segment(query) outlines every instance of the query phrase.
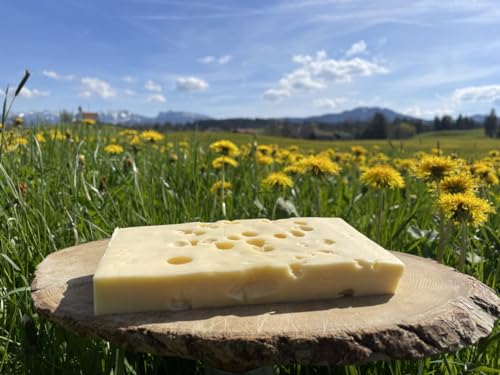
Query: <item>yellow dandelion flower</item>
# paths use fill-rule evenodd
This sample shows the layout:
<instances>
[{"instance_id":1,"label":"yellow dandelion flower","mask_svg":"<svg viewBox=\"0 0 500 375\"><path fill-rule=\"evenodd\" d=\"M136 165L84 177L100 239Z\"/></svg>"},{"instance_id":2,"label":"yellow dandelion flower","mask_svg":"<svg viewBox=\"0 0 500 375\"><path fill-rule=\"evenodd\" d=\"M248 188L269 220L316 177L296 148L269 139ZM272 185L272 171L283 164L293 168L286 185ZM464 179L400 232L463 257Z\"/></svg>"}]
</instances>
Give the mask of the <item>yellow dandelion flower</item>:
<instances>
[{"instance_id":1,"label":"yellow dandelion flower","mask_svg":"<svg viewBox=\"0 0 500 375\"><path fill-rule=\"evenodd\" d=\"M270 145L261 145L257 146L257 151L263 155L268 156L273 154L273 147Z\"/></svg>"},{"instance_id":2,"label":"yellow dandelion flower","mask_svg":"<svg viewBox=\"0 0 500 375\"><path fill-rule=\"evenodd\" d=\"M108 144L108 145L104 147L104 151L108 154L113 155L119 155L119 154L123 153L124 150L123 147L117 144Z\"/></svg>"},{"instance_id":3,"label":"yellow dandelion flower","mask_svg":"<svg viewBox=\"0 0 500 375\"><path fill-rule=\"evenodd\" d=\"M393 160L395 166L402 172L406 172L414 169L416 164L416 160L407 158L397 158Z\"/></svg>"},{"instance_id":4,"label":"yellow dandelion flower","mask_svg":"<svg viewBox=\"0 0 500 375\"><path fill-rule=\"evenodd\" d=\"M156 131L152 130L146 130L148 131L143 131L140 135L140 137L144 140L152 143L161 141L164 137L162 134Z\"/></svg>"},{"instance_id":5,"label":"yellow dandelion flower","mask_svg":"<svg viewBox=\"0 0 500 375\"><path fill-rule=\"evenodd\" d=\"M415 175L420 178L426 181L439 181L452 172L457 168L457 162L449 158L441 156L429 155L425 155L416 165L414 171Z\"/></svg>"},{"instance_id":6,"label":"yellow dandelion flower","mask_svg":"<svg viewBox=\"0 0 500 375\"><path fill-rule=\"evenodd\" d=\"M11 140L11 144L14 145L19 145L24 146L28 144L28 139L24 137L16 136Z\"/></svg>"},{"instance_id":7,"label":"yellow dandelion flower","mask_svg":"<svg viewBox=\"0 0 500 375\"><path fill-rule=\"evenodd\" d=\"M61 140L65 140L66 138L65 134L58 130L51 130L49 133L49 138L52 140L60 141Z\"/></svg>"},{"instance_id":8,"label":"yellow dandelion flower","mask_svg":"<svg viewBox=\"0 0 500 375\"><path fill-rule=\"evenodd\" d=\"M357 157L364 156L366 155L368 151L362 146L356 145L351 147L351 153L355 156Z\"/></svg>"},{"instance_id":9,"label":"yellow dandelion flower","mask_svg":"<svg viewBox=\"0 0 500 375\"><path fill-rule=\"evenodd\" d=\"M141 143L141 139L140 137L136 135L131 138L130 143L132 146L136 146L140 144Z\"/></svg>"},{"instance_id":10,"label":"yellow dandelion flower","mask_svg":"<svg viewBox=\"0 0 500 375\"><path fill-rule=\"evenodd\" d=\"M304 169L306 173L310 173L316 176L329 175L338 175L340 171L340 167L336 163L332 162L329 158L324 157L320 157L312 155L305 158L298 162Z\"/></svg>"},{"instance_id":11,"label":"yellow dandelion flower","mask_svg":"<svg viewBox=\"0 0 500 375\"><path fill-rule=\"evenodd\" d=\"M494 169L492 165L484 162L475 162L470 168L472 174L480 179L483 184L487 185L499 185L499 180Z\"/></svg>"},{"instance_id":12,"label":"yellow dandelion flower","mask_svg":"<svg viewBox=\"0 0 500 375\"><path fill-rule=\"evenodd\" d=\"M377 153L376 155L371 158L370 157L370 162L374 164L378 163L382 163L385 164L389 162L390 158L386 155L383 153Z\"/></svg>"},{"instance_id":13,"label":"yellow dandelion flower","mask_svg":"<svg viewBox=\"0 0 500 375\"><path fill-rule=\"evenodd\" d=\"M172 152L169 155L168 159L170 163L173 163L177 161L178 159L178 155L176 153Z\"/></svg>"},{"instance_id":14,"label":"yellow dandelion flower","mask_svg":"<svg viewBox=\"0 0 500 375\"><path fill-rule=\"evenodd\" d=\"M465 221L470 223L474 226L478 226L484 223L487 219L489 213L494 213L495 211L488 201L478 197L471 193L459 193L457 194L443 194L439 200L439 204L446 216L452 220L459 223Z\"/></svg>"},{"instance_id":15,"label":"yellow dandelion flower","mask_svg":"<svg viewBox=\"0 0 500 375\"><path fill-rule=\"evenodd\" d=\"M293 153L298 151L299 149L300 148L296 145L290 145L288 148L289 151Z\"/></svg>"},{"instance_id":16,"label":"yellow dandelion flower","mask_svg":"<svg viewBox=\"0 0 500 375\"><path fill-rule=\"evenodd\" d=\"M334 161L346 164L347 163L349 163L352 159L353 158L351 154L346 152L342 152L340 153L336 153L333 158Z\"/></svg>"},{"instance_id":17,"label":"yellow dandelion flower","mask_svg":"<svg viewBox=\"0 0 500 375\"><path fill-rule=\"evenodd\" d=\"M443 154L443 153L442 149L436 148L432 148L431 150L431 154L439 156L442 156Z\"/></svg>"},{"instance_id":18,"label":"yellow dandelion flower","mask_svg":"<svg viewBox=\"0 0 500 375\"><path fill-rule=\"evenodd\" d=\"M42 132L38 132L35 136L35 139L40 143L45 143L46 141L46 139L43 133Z\"/></svg>"},{"instance_id":19,"label":"yellow dandelion flower","mask_svg":"<svg viewBox=\"0 0 500 375\"><path fill-rule=\"evenodd\" d=\"M500 157L500 151L498 150L490 150L488 154L491 158L495 158Z\"/></svg>"},{"instance_id":20,"label":"yellow dandelion flower","mask_svg":"<svg viewBox=\"0 0 500 375\"><path fill-rule=\"evenodd\" d=\"M295 175L302 174L300 175L305 174L306 170L304 167L296 163L289 166L285 167L283 171L286 173L292 174Z\"/></svg>"},{"instance_id":21,"label":"yellow dandelion flower","mask_svg":"<svg viewBox=\"0 0 500 375\"><path fill-rule=\"evenodd\" d=\"M88 119L84 119L83 118L82 123L87 126L92 126L96 124L96 121L92 119L90 119L86 118Z\"/></svg>"},{"instance_id":22,"label":"yellow dandelion flower","mask_svg":"<svg viewBox=\"0 0 500 375\"><path fill-rule=\"evenodd\" d=\"M305 157L303 154L299 153L290 153L288 156L288 162L293 163L295 163L301 160Z\"/></svg>"},{"instance_id":23,"label":"yellow dandelion flower","mask_svg":"<svg viewBox=\"0 0 500 375\"><path fill-rule=\"evenodd\" d=\"M251 147L250 147L247 145L242 145L240 148L240 152L242 156L248 156L250 153Z\"/></svg>"},{"instance_id":24,"label":"yellow dandelion flower","mask_svg":"<svg viewBox=\"0 0 500 375\"><path fill-rule=\"evenodd\" d=\"M209 146L210 150L215 151L213 152L219 153L225 156L235 157L239 155L240 153L238 146L232 142L228 140L220 140L213 143Z\"/></svg>"},{"instance_id":25,"label":"yellow dandelion flower","mask_svg":"<svg viewBox=\"0 0 500 375\"><path fill-rule=\"evenodd\" d=\"M138 131L134 129L125 129L121 131L120 130L119 134L124 137L133 137L137 135L138 133Z\"/></svg>"},{"instance_id":26,"label":"yellow dandelion flower","mask_svg":"<svg viewBox=\"0 0 500 375\"><path fill-rule=\"evenodd\" d=\"M238 162L234 159L230 157L226 156L220 156L213 160L212 164L213 168L217 169L217 170L221 169L225 166L236 167L238 166Z\"/></svg>"},{"instance_id":27,"label":"yellow dandelion flower","mask_svg":"<svg viewBox=\"0 0 500 375\"><path fill-rule=\"evenodd\" d=\"M289 188L293 187L293 182L291 178L284 173L282 172L275 172L277 173L272 173L262 180L262 186L269 188Z\"/></svg>"},{"instance_id":28,"label":"yellow dandelion flower","mask_svg":"<svg viewBox=\"0 0 500 375\"><path fill-rule=\"evenodd\" d=\"M257 163L260 165L268 165L273 164L274 160L271 156L269 156L258 154L256 157Z\"/></svg>"},{"instance_id":29,"label":"yellow dandelion flower","mask_svg":"<svg viewBox=\"0 0 500 375\"><path fill-rule=\"evenodd\" d=\"M457 174L444 177L441 181L439 186L442 193L447 194L470 193L474 192L475 189L477 189L477 183L471 175L461 173L463 174Z\"/></svg>"},{"instance_id":30,"label":"yellow dandelion flower","mask_svg":"<svg viewBox=\"0 0 500 375\"><path fill-rule=\"evenodd\" d=\"M184 151L188 150L189 148L189 142L185 141L180 141L179 144L179 148Z\"/></svg>"},{"instance_id":31,"label":"yellow dandelion flower","mask_svg":"<svg viewBox=\"0 0 500 375\"><path fill-rule=\"evenodd\" d=\"M389 188L391 189L402 188L405 186L404 180L400 173L395 169L388 165L377 165L367 169L360 178L363 183L368 186L372 188L378 189Z\"/></svg>"},{"instance_id":32,"label":"yellow dandelion flower","mask_svg":"<svg viewBox=\"0 0 500 375\"><path fill-rule=\"evenodd\" d=\"M219 180L214 183L210 189L210 192L213 194L217 195L221 194L222 188L223 188L225 192L229 193L230 190L232 190L233 186L231 182L229 182L225 181L223 184L223 182Z\"/></svg>"}]
</instances>

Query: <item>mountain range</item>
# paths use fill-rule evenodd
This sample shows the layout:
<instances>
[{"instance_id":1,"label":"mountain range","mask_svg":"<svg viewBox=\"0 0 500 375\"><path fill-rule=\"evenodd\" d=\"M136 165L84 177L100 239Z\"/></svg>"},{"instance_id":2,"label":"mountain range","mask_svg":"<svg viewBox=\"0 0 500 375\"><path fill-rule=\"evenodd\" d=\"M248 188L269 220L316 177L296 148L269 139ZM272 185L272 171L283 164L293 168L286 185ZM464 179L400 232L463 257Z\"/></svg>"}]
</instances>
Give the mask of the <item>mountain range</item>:
<instances>
[{"instance_id":1,"label":"mountain range","mask_svg":"<svg viewBox=\"0 0 500 375\"><path fill-rule=\"evenodd\" d=\"M110 110L98 112L99 120L105 123L118 124L128 126L148 126L167 123L180 125L185 124L189 124L200 121L214 119L209 116L197 113L178 111L167 111L158 113L155 117L150 117L131 112L127 110ZM330 113L317 116L301 117L287 117L279 119L295 123L313 122L333 125L346 122L366 122L372 119L376 113L382 113L390 123L397 118L409 120L418 120L418 118L400 113L390 109L381 107L358 107L353 109L344 111L337 113ZM25 125L50 124L54 124L60 122L60 111L34 111L13 114L13 116L23 116ZM476 121L482 122L484 115L475 115L471 117ZM423 120L425 124L431 122L428 120ZM74 119L77 113L71 113Z\"/></svg>"}]
</instances>

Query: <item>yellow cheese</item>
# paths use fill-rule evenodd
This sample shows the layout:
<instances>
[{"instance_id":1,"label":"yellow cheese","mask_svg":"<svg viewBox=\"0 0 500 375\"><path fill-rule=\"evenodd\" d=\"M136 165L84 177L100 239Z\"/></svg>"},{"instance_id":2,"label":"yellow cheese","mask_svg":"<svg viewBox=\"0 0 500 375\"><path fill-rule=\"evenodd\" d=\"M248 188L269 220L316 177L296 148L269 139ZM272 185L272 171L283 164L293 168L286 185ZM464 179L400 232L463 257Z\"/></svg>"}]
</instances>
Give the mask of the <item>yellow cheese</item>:
<instances>
[{"instance_id":1,"label":"yellow cheese","mask_svg":"<svg viewBox=\"0 0 500 375\"><path fill-rule=\"evenodd\" d=\"M94 275L94 306L96 315L102 314L162 310L176 310L194 308L334 298L345 295L356 295L394 294L405 265L393 255L363 235L339 218L291 218L273 221L258 219L204 223L199 222L169 225L116 229Z\"/></svg>"}]
</instances>

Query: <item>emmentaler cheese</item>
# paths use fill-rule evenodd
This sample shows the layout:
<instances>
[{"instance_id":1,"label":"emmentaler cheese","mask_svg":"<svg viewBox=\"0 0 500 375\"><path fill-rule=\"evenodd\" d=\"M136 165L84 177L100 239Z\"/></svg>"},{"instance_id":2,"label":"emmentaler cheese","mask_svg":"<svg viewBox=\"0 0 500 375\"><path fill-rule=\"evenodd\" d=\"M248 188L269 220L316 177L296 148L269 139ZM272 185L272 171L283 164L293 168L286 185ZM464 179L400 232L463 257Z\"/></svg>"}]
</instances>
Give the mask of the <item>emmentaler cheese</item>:
<instances>
[{"instance_id":1,"label":"emmentaler cheese","mask_svg":"<svg viewBox=\"0 0 500 375\"><path fill-rule=\"evenodd\" d=\"M358 296L394 293L404 270L404 264L392 254L360 233L340 218L291 218L273 221L258 219L203 223L199 222L179 224L116 229L94 275L94 302L95 314L120 313L165 310L178 310L194 308L325 299L348 295Z\"/></svg>"}]
</instances>

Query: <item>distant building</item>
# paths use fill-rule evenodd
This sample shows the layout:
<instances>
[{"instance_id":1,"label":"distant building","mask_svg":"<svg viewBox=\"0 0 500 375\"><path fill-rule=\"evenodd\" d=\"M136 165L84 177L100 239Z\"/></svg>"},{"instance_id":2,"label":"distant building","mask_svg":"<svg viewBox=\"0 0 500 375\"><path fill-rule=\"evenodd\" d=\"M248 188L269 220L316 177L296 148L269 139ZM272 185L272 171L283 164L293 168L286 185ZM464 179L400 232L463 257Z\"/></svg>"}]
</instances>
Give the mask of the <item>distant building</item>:
<instances>
[{"instance_id":1,"label":"distant building","mask_svg":"<svg viewBox=\"0 0 500 375\"><path fill-rule=\"evenodd\" d=\"M90 120L96 122L98 122L99 121L97 112L84 112L80 106L78 109L78 112L75 118L75 119L77 122L81 122L86 120Z\"/></svg>"},{"instance_id":2,"label":"distant building","mask_svg":"<svg viewBox=\"0 0 500 375\"><path fill-rule=\"evenodd\" d=\"M94 112L81 112L78 117L78 121L91 120L98 122L98 113Z\"/></svg>"}]
</instances>

